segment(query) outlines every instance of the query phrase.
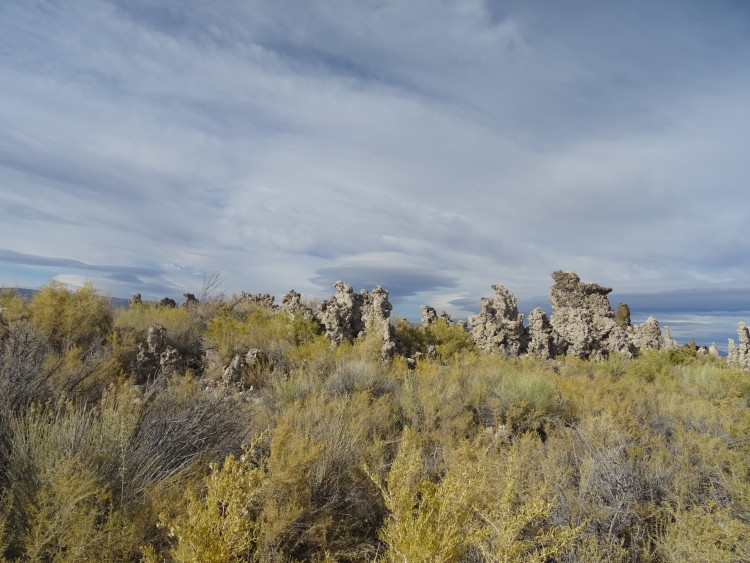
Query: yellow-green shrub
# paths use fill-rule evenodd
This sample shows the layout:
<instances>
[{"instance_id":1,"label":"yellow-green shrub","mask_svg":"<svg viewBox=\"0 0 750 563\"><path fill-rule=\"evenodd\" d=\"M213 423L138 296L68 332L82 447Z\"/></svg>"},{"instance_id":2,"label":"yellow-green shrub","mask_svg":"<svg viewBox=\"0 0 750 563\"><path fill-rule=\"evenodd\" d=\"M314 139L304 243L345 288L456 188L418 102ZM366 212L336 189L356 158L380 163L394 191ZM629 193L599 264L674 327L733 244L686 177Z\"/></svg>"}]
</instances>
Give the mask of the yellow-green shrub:
<instances>
[{"instance_id":1,"label":"yellow-green shrub","mask_svg":"<svg viewBox=\"0 0 750 563\"><path fill-rule=\"evenodd\" d=\"M388 473L385 485L377 476L373 476L381 491L389 514L379 534L387 546L384 560L404 562L460 561L470 550L481 553L486 561L535 561L542 563L566 551L576 540L583 526L550 525L550 515L557 502L550 487L541 485L529 476L526 464L531 458L527 453L534 449L533 438L525 438L507 451L498 451L481 438L473 441L464 441L449 457L444 475L437 481L428 479L418 433L407 427L402 435L398 453Z\"/></svg>"},{"instance_id":2,"label":"yellow-green shrub","mask_svg":"<svg viewBox=\"0 0 750 563\"><path fill-rule=\"evenodd\" d=\"M183 510L175 517L161 515L161 525L169 529L169 535L176 539L176 546L169 552L175 562L197 562L216 563L257 560L257 550L261 523L257 521L258 498L264 478L264 468L257 465L248 453L238 459L231 455L221 463L211 463L209 476L204 480L204 490L198 491L188 490L186 494L187 500Z\"/></svg>"},{"instance_id":3,"label":"yellow-green shrub","mask_svg":"<svg viewBox=\"0 0 750 563\"><path fill-rule=\"evenodd\" d=\"M438 358L445 361L457 355L476 351L476 346L470 333L457 323L449 323L444 319L440 318L425 329L427 343L435 346Z\"/></svg>"},{"instance_id":4,"label":"yellow-green shrub","mask_svg":"<svg viewBox=\"0 0 750 563\"><path fill-rule=\"evenodd\" d=\"M130 309L119 311L114 319L114 327L125 335L136 335L136 342L145 340L148 328L156 325L160 325L166 328L166 339L169 344L185 355L200 355L202 344L203 325L188 309L159 306L155 304L143 302L133 305ZM126 342L133 344L133 340L123 336Z\"/></svg>"},{"instance_id":5,"label":"yellow-green shrub","mask_svg":"<svg viewBox=\"0 0 750 563\"><path fill-rule=\"evenodd\" d=\"M43 330L54 349L61 353L72 346L87 347L98 341L103 341L111 329L113 314L111 306L107 300L97 295L96 289L93 284L88 283L74 292L59 282L52 281L35 294L28 306L30 317L35 324Z\"/></svg>"}]
</instances>

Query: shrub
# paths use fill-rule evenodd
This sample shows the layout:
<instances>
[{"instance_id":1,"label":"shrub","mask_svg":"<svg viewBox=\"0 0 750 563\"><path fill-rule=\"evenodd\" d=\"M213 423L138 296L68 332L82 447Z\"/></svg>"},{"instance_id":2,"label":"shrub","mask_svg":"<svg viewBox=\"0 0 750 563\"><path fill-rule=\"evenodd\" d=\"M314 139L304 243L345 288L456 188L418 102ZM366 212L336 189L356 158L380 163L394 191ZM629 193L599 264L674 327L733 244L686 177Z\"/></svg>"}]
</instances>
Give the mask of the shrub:
<instances>
[{"instance_id":1,"label":"shrub","mask_svg":"<svg viewBox=\"0 0 750 563\"><path fill-rule=\"evenodd\" d=\"M97 295L96 289L91 283L87 283L76 291L72 291L59 282L52 281L35 294L28 306L30 317L33 323L40 328L47 338L50 344L60 354L74 345L84 349L95 342L102 342L111 330L113 315L112 308L107 300Z\"/></svg>"},{"instance_id":2,"label":"shrub","mask_svg":"<svg viewBox=\"0 0 750 563\"><path fill-rule=\"evenodd\" d=\"M197 492L189 489L186 494L187 502L184 509L175 517L161 514L161 525L169 529L169 535L176 539L176 546L169 552L175 562L221 562L257 560L257 550L261 525L257 516L258 499L264 478L264 469L255 462L249 453L237 458L232 454L221 463L211 463L209 476L204 479L204 490Z\"/></svg>"},{"instance_id":3,"label":"shrub","mask_svg":"<svg viewBox=\"0 0 750 563\"><path fill-rule=\"evenodd\" d=\"M384 485L377 476L372 476L383 495L389 514L379 534L388 547L384 558L389 561L461 561L470 553L479 553L486 561L533 561L542 563L562 553L572 545L581 531L583 526L552 526L548 520L557 502L551 489L527 477L528 452L534 449L532 438L523 439L508 451L497 452L480 438L472 442L464 441L450 456L444 476L435 482L427 478L418 435L407 427L403 432L398 453L389 471Z\"/></svg>"},{"instance_id":4,"label":"shrub","mask_svg":"<svg viewBox=\"0 0 750 563\"><path fill-rule=\"evenodd\" d=\"M430 562L435 561L449 562L458 560L466 552L472 533L471 522L474 516L471 503L472 499L465 492L473 490L473 478L469 472L451 473L438 483L434 483L427 479L424 467L418 434L407 426L402 433L398 453L389 470L384 485L377 476L372 476L383 496L385 506L389 513L379 534L387 549L384 558L388 561Z\"/></svg>"},{"instance_id":5,"label":"shrub","mask_svg":"<svg viewBox=\"0 0 750 563\"><path fill-rule=\"evenodd\" d=\"M689 509L681 507L670 511L671 521L657 541L656 552L663 562L698 561L725 562L750 561L750 525L732 516L728 510L707 505L705 506L695 506Z\"/></svg>"},{"instance_id":6,"label":"shrub","mask_svg":"<svg viewBox=\"0 0 750 563\"><path fill-rule=\"evenodd\" d=\"M201 460L212 461L224 459L227 455L238 452L244 442L255 430L249 421L249 412L238 397L220 390L204 391L198 388L191 376L174 376L164 388L164 381L157 381L145 395L141 413L129 437L125 459L124 475L127 500L132 503L142 502L143 496L149 487L172 478L189 470L193 464Z\"/></svg>"},{"instance_id":7,"label":"shrub","mask_svg":"<svg viewBox=\"0 0 750 563\"><path fill-rule=\"evenodd\" d=\"M192 357L200 356L202 348L202 342L203 324L194 318L190 310L181 308L161 307L155 304L143 302L134 305L128 310L119 311L114 320L114 327L120 331L121 337L132 346L138 342L144 342L149 327L159 325L166 327L166 340L168 344L178 350L182 355ZM128 339L128 335L134 335L136 340Z\"/></svg>"},{"instance_id":8,"label":"shrub","mask_svg":"<svg viewBox=\"0 0 750 563\"><path fill-rule=\"evenodd\" d=\"M425 331L422 327L413 325L405 318L397 317L392 323L394 328L394 332L396 340L407 355L412 355L417 352L425 352L428 343Z\"/></svg>"},{"instance_id":9,"label":"shrub","mask_svg":"<svg viewBox=\"0 0 750 563\"><path fill-rule=\"evenodd\" d=\"M25 559L38 560L55 560L69 557L74 560L116 560L126 558L136 551L138 543L128 539L128 522L117 506L115 493L121 490L120 470L121 457L132 411L126 401L124 409L115 405L110 398L104 398L101 409L76 406L69 402L61 402L56 405L36 406L12 417L10 424L11 433L4 447L6 463L3 477L13 484L8 493L13 500L12 517L13 538L8 553ZM116 399L125 399L122 393Z\"/></svg>"},{"instance_id":10,"label":"shrub","mask_svg":"<svg viewBox=\"0 0 750 563\"><path fill-rule=\"evenodd\" d=\"M551 377L540 370L538 366L519 360L508 360L499 358L490 363L478 363L474 365L466 385L467 389L466 395L468 403L477 415L480 423L486 426L504 425L508 432L521 433L531 430L544 432L544 426L563 415L563 403L558 390Z\"/></svg>"},{"instance_id":11,"label":"shrub","mask_svg":"<svg viewBox=\"0 0 750 563\"><path fill-rule=\"evenodd\" d=\"M470 333L463 328L460 324L447 322L445 319L440 318L425 329L427 342L435 346L439 358L444 361L461 354L476 351L476 346Z\"/></svg>"}]
</instances>

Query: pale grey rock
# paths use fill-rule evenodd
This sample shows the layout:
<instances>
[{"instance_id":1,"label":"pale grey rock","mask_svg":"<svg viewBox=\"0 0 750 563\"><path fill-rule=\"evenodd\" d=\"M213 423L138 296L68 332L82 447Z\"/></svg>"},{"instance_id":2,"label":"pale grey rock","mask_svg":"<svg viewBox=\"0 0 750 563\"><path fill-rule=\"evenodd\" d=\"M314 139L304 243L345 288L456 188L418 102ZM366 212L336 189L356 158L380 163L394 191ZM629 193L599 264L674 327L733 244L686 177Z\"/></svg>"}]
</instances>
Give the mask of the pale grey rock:
<instances>
[{"instance_id":1,"label":"pale grey rock","mask_svg":"<svg viewBox=\"0 0 750 563\"><path fill-rule=\"evenodd\" d=\"M431 344L427 346L425 354L428 359L435 360L437 357L437 351L435 347L435 346Z\"/></svg>"},{"instance_id":2,"label":"pale grey rock","mask_svg":"<svg viewBox=\"0 0 750 563\"><path fill-rule=\"evenodd\" d=\"M241 292L240 299L245 302L255 304L259 306L271 309L275 308L274 301L275 301L275 297L267 293L252 294L244 292Z\"/></svg>"},{"instance_id":3,"label":"pale grey rock","mask_svg":"<svg viewBox=\"0 0 750 563\"><path fill-rule=\"evenodd\" d=\"M663 331L663 347L668 350L673 349L679 348L679 343L671 337L671 331L669 326L664 326Z\"/></svg>"},{"instance_id":4,"label":"pale grey rock","mask_svg":"<svg viewBox=\"0 0 750 563\"><path fill-rule=\"evenodd\" d=\"M223 370L222 379L225 385L236 384L241 382L244 368L246 368L247 364L245 359L242 355L238 354L233 356L228 366Z\"/></svg>"},{"instance_id":5,"label":"pale grey rock","mask_svg":"<svg viewBox=\"0 0 750 563\"><path fill-rule=\"evenodd\" d=\"M186 309L192 307L199 305L199 301L194 294L185 292L183 296L186 300L180 304L180 308Z\"/></svg>"},{"instance_id":6,"label":"pale grey rock","mask_svg":"<svg viewBox=\"0 0 750 563\"><path fill-rule=\"evenodd\" d=\"M368 293L363 290L361 293L363 300L362 311L365 327L365 333L369 335L373 335L381 340L382 345L381 349L381 353L384 359L391 358L396 350L396 341L394 328L390 323L389 318L392 310L392 306L388 299L389 292L377 285L372 291Z\"/></svg>"},{"instance_id":7,"label":"pale grey rock","mask_svg":"<svg viewBox=\"0 0 750 563\"><path fill-rule=\"evenodd\" d=\"M602 341L601 348L607 352L615 352L630 357L636 357L639 351L633 342L632 333L628 329L633 327L625 326L615 325Z\"/></svg>"},{"instance_id":8,"label":"pale grey rock","mask_svg":"<svg viewBox=\"0 0 750 563\"><path fill-rule=\"evenodd\" d=\"M370 335L382 340L382 354L385 359L392 356L396 349L395 335L389 319L392 310L392 306L388 299L388 292L378 285L370 293L362 289L359 294L355 294L351 285L338 280L334 285L335 295L322 303L316 314L316 319L325 329L326 336L334 346L344 341L352 341L361 335Z\"/></svg>"},{"instance_id":9,"label":"pale grey rock","mask_svg":"<svg viewBox=\"0 0 750 563\"><path fill-rule=\"evenodd\" d=\"M313 318L313 312L312 308L302 302L302 295L293 289L282 297L280 308L288 314L290 318L300 317L309 318Z\"/></svg>"},{"instance_id":10,"label":"pale grey rock","mask_svg":"<svg viewBox=\"0 0 750 563\"><path fill-rule=\"evenodd\" d=\"M614 312L607 296L613 289L594 283L583 283L574 272L555 271L552 275L554 282L550 298L553 311L550 321L555 339L556 353L571 355L587 359L597 359L606 357L611 351L631 357L636 356L640 348L659 348L661 338L656 320L651 318L641 325L632 326L629 307L622 302Z\"/></svg>"},{"instance_id":11,"label":"pale grey rock","mask_svg":"<svg viewBox=\"0 0 750 563\"><path fill-rule=\"evenodd\" d=\"M525 349L526 331L523 322L523 316L518 312L516 296L510 293L503 285L492 285L496 295L491 298L481 298L480 303L480 313L469 318L469 322L472 327L471 331L472 337L479 349L488 352L497 353L510 357L516 357Z\"/></svg>"},{"instance_id":12,"label":"pale grey rock","mask_svg":"<svg viewBox=\"0 0 750 563\"><path fill-rule=\"evenodd\" d=\"M145 345L140 343L136 359L136 368L138 372L150 377L158 373L164 373L169 374L174 372L182 365L183 361L181 354L167 343L166 336L167 331L165 327L161 325L152 325L148 329Z\"/></svg>"},{"instance_id":13,"label":"pale grey rock","mask_svg":"<svg viewBox=\"0 0 750 563\"><path fill-rule=\"evenodd\" d=\"M641 350L648 349L661 349L662 345L662 336L658 321L653 317L649 316L643 324L632 326L632 337L633 343L637 349Z\"/></svg>"},{"instance_id":14,"label":"pale grey rock","mask_svg":"<svg viewBox=\"0 0 750 563\"><path fill-rule=\"evenodd\" d=\"M550 322L555 332L559 335L558 352L583 358L600 358L606 356L610 345L616 351L620 351L624 344L621 334L615 334L610 342L609 337L616 325L613 311L607 297L612 289L595 283L582 283L576 273L557 271L552 274L554 282L550 298L553 311Z\"/></svg>"},{"instance_id":15,"label":"pale grey rock","mask_svg":"<svg viewBox=\"0 0 750 563\"><path fill-rule=\"evenodd\" d=\"M317 319L325 329L325 336L334 344L338 344L344 341L353 341L364 327L361 322L361 313L362 299L360 295L354 293L351 285L342 281L338 281L334 284L335 294L331 298L322 302L317 314Z\"/></svg>"},{"instance_id":16,"label":"pale grey rock","mask_svg":"<svg viewBox=\"0 0 750 563\"><path fill-rule=\"evenodd\" d=\"M529 314L528 321L528 344L526 352L531 355L547 359L555 357L557 353L555 344L556 338L548 317L542 309L537 307Z\"/></svg>"},{"instance_id":17,"label":"pale grey rock","mask_svg":"<svg viewBox=\"0 0 750 563\"><path fill-rule=\"evenodd\" d=\"M425 328L437 322L438 317L435 309L427 305L421 306L421 325Z\"/></svg>"},{"instance_id":18,"label":"pale grey rock","mask_svg":"<svg viewBox=\"0 0 750 563\"><path fill-rule=\"evenodd\" d=\"M745 371L750 371L750 331L744 322L740 322L737 329L739 343L737 344L731 339L728 340L728 363Z\"/></svg>"}]
</instances>

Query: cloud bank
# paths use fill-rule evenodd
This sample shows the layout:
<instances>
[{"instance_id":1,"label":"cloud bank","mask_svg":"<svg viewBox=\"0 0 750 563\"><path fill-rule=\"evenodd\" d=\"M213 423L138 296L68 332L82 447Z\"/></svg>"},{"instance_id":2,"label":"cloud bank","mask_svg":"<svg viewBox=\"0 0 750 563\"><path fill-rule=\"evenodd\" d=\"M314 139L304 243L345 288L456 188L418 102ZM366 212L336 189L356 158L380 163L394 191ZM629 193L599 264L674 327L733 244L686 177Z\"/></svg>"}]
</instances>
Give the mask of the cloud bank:
<instances>
[{"instance_id":1,"label":"cloud bank","mask_svg":"<svg viewBox=\"0 0 750 563\"><path fill-rule=\"evenodd\" d=\"M0 5L0 249L0 285L39 285L54 275L70 281L90 279L107 292L125 297L136 291L158 297L199 289L205 272L222 271L226 290L283 293L292 287L314 297L330 295L332 281L342 278L365 288L380 283L411 312L420 300L462 313L499 282L524 299L547 294L552 270L565 269L630 295L643 295L644 308L657 313L681 301L670 290L695 291L711 309L714 290L722 290L722 311L746 308L742 293L750 281L748 238L743 235L749 201L745 155L750 127L750 6L729 0L608 3L543 1L369 2L163 1L51 1Z\"/></svg>"}]
</instances>

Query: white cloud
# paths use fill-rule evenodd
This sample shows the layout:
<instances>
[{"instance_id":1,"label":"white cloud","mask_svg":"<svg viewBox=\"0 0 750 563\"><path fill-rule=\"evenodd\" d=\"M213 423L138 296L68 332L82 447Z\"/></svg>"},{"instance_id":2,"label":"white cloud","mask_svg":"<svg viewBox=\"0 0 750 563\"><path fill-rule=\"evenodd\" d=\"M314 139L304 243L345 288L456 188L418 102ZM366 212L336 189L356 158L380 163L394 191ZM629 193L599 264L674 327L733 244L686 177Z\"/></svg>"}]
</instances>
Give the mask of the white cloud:
<instances>
[{"instance_id":1,"label":"white cloud","mask_svg":"<svg viewBox=\"0 0 750 563\"><path fill-rule=\"evenodd\" d=\"M125 267L150 266L159 273L131 278L99 273L97 280L125 297L145 284L154 293L177 294L200 285L202 272L224 271L228 290L285 292L289 287L325 297L331 275L380 282L397 297L450 305L491 293L490 284L499 282L524 298L547 294L553 269L575 270L585 279L633 292L710 286L719 282L748 283L746 236L741 236L748 204L745 149L750 129L750 78L742 71L750 53L746 12L733 2L672 2L557 6L555 2L284 2L114 2L83 0L62 5L5 4L0 12L0 246L19 253ZM70 273L53 264L33 265L52 274L87 275L97 270ZM14 276L22 263L9 261L5 273Z\"/></svg>"}]
</instances>

